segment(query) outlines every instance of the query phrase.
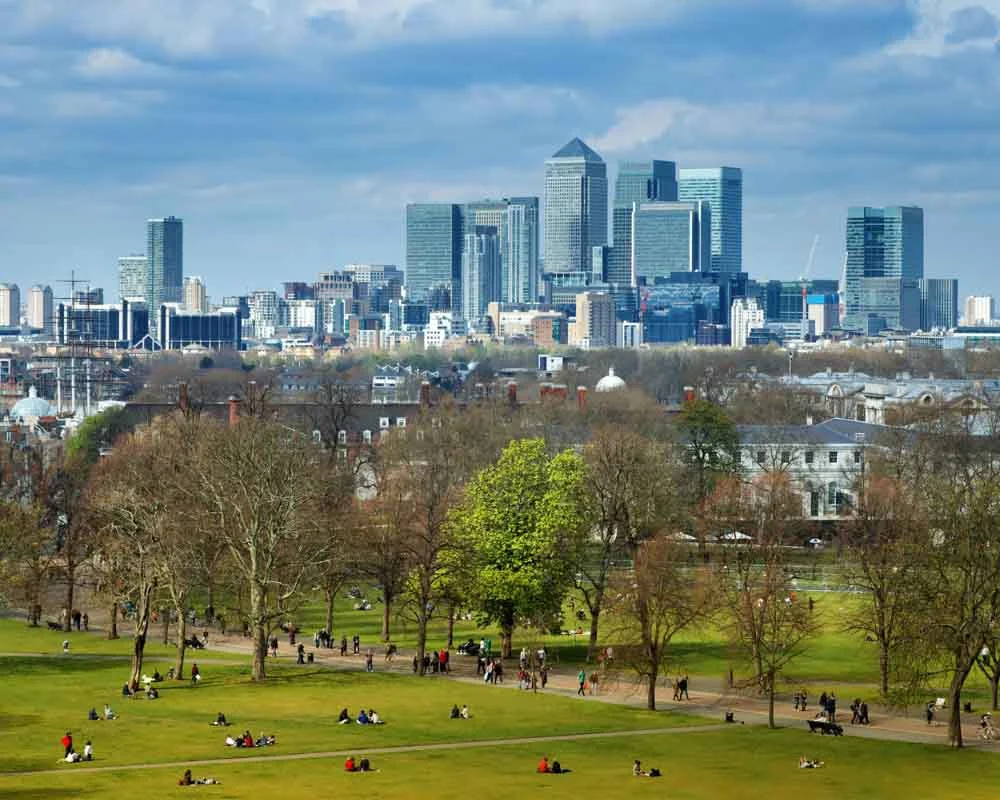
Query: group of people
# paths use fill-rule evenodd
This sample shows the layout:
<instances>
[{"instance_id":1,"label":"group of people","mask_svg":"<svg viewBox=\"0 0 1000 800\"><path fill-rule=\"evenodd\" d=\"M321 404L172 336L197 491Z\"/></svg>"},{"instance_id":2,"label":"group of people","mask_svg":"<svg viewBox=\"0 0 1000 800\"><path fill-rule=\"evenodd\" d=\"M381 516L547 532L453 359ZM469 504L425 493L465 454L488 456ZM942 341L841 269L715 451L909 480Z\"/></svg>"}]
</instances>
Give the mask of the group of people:
<instances>
[{"instance_id":1,"label":"group of people","mask_svg":"<svg viewBox=\"0 0 1000 800\"><path fill-rule=\"evenodd\" d=\"M77 752L74 747L74 742L71 732L67 731L61 740L64 751L63 760L67 763L77 763L83 761L93 761L93 749L91 741L87 740L82 754Z\"/></svg>"},{"instance_id":2,"label":"group of people","mask_svg":"<svg viewBox=\"0 0 1000 800\"><path fill-rule=\"evenodd\" d=\"M817 719L824 719L828 722L832 723L836 723L836 707L837 701L834 693L828 693L824 691L819 698L820 711L817 715Z\"/></svg>"},{"instance_id":3,"label":"group of people","mask_svg":"<svg viewBox=\"0 0 1000 800\"><path fill-rule=\"evenodd\" d=\"M642 768L640 760L636 759L633 765L633 776L638 777L660 777L662 772L657 768L651 768L647 771Z\"/></svg>"},{"instance_id":4,"label":"group of people","mask_svg":"<svg viewBox=\"0 0 1000 800\"><path fill-rule=\"evenodd\" d=\"M481 665L484 683L492 684L503 683L503 665L501 660L490 657L484 659L480 658L477 664L477 675L479 675Z\"/></svg>"},{"instance_id":5,"label":"group of people","mask_svg":"<svg viewBox=\"0 0 1000 800\"><path fill-rule=\"evenodd\" d=\"M374 771L371 766L369 759L363 758L357 760L352 756L350 756L346 759L344 767L346 772L369 772Z\"/></svg>"},{"instance_id":6,"label":"group of people","mask_svg":"<svg viewBox=\"0 0 1000 800\"><path fill-rule=\"evenodd\" d=\"M88 713L88 721L98 721L102 719L109 721L116 720L118 717L117 713L113 711L109 704L105 704L103 713L103 717L99 715L96 708L92 707Z\"/></svg>"},{"instance_id":7,"label":"group of people","mask_svg":"<svg viewBox=\"0 0 1000 800\"><path fill-rule=\"evenodd\" d=\"M337 720L338 724L348 724L352 722L362 725L381 725L385 722L374 709L370 709L366 712L363 707L359 712L356 720L352 720L348 709L346 707L341 710Z\"/></svg>"},{"instance_id":8,"label":"group of people","mask_svg":"<svg viewBox=\"0 0 1000 800\"><path fill-rule=\"evenodd\" d=\"M673 683L673 701L690 700L688 692L689 678L686 674L685 676L676 678Z\"/></svg>"},{"instance_id":9,"label":"group of people","mask_svg":"<svg viewBox=\"0 0 1000 800\"><path fill-rule=\"evenodd\" d=\"M183 774L181 779L179 779L178 784L180 786L205 785L218 785L219 781L211 777L199 778L197 779L193 778L191 769L187 769Z\"/></svg>"},{"instance_id":10,"label":"group of people","mask_svg":"<svg viewBox=\"0 0 1000 800\"><path fill-rule=\"evenodd\" d=\"M446 674L450 672L450 655L447 648L424 655L422 662L415 653L413 657L412 662L412 668L414 675L418 672L422 665L424 674L430 673L439 674Z\"/></svg>"},{"instance_id":11,"label":"group of people","mask_svg":"<svg viewBox=\"0 0 1000 800\"><path fill-rule=\"evenodd\" d=\"M469 709L467 705L463 705L460 710L459 707L456 703L452 708L450 714L450 719L470 719L470 714Z\"/></svg>"},{"instance_id":12,"label":"group of people","mask_svg":"<svg viewBox=\"0 0 1000 800\"><path fill-rule=\"evenodd\" d=\"M276 737L272 735L261 734L256 740L252 735L248 729L242 735L237 737L227 736L225 740L225 745L229 747L243 748L262 747L276 745Z\"/></svg>"},{"instance_id":13,"label":"group of people","mask_svg":"<svg viewBox=\"0 0 1000 800\"><path fill-rule=\"evenodd\" d=\"M543 756L537 766L536 771L541 774L547 773L554 774L563 774L569 772L569 770L563 767L558 760L550 760L548 756Z\"/></svg>"},{"instance_id":14,"label":"group of people","mask_svg":"<svg viewBox=\"0 0 1000 800\"><path fill-rule=\"evenodd\" d=\"M870 724L869 710L867 703L860 698L855 698L850 707L852 714L851 725L857 724L866 725Z\"/></svg>"}]
</instances>

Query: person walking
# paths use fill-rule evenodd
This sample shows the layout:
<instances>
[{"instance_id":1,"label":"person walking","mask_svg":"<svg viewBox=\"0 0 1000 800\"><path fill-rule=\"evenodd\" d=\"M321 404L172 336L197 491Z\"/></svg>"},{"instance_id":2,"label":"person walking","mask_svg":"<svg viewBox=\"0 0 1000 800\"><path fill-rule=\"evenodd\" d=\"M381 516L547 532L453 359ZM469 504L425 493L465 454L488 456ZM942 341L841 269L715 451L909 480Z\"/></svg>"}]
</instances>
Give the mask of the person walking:
<instances>
[{"instance_id":1,"label":"person walking","mask_svg":"<svg viewBox=\"0 0 1000 800\"><path fill-rule=\"evenodd\" d=\"M355 634L352 639L353 649L353 654L357 655L360 654L360 639L359 635Z\"/></svg>"},{"instance_id":2,"label":"person walking","mask_svg":"<svg viewBox=\"0 0 1000 800\"><path fill-rule=\"evenodd\" d=\"M686 675L680 680L680 699L690 700L688 692L689 677Z\"/></svg>"},{"instance_id":3,"label":"person walking","mask_svg":"<svg viewBox=\"0 0 1000 800\"><path fill-rule=\"evenodd\" d=\"M582 667L578 674L578 696L584 696L585 694L586 674Z\"/></svg>"},{"instance_id":4,"label":"person walking","mask_svg":"<svg viewBox=\"0 0 1000 800\"><path fill-rule=\"evenodd\" d=\"M64 758L70 755L73 751L73 740L71 732L67 731L65 735L61 738L61 743L64 748Z\"/></svg>"},{"instance_id":5,"label":"person walking","mask_svg":"<svg viewBox=\"0 0 1000 800\"><path fill-rule=\"evenodd\" d=\"M374 651L370 648L366 652L365 661L366 671L371 674L374 670Z\"/></svg>"},{"instance_id":6,"label":"person walking","mask_svg":"<svg viewBox=\"0 0 1000 800\"><path fill-rule=\"evenodd\" d=\"M347 640L346 636L342 636L340 647L340 656L347 656Z\"/></svg>"}]
</instances>

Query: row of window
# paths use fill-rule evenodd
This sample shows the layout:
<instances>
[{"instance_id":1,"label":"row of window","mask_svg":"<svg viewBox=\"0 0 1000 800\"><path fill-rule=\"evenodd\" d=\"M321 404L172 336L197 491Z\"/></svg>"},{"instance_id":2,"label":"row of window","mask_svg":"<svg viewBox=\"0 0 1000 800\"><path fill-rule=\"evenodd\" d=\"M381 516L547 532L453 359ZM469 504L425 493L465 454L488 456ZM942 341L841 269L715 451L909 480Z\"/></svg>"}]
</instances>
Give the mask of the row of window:
<instances>
[{"instance_id":1,"label":"row of window","mask_svg":"<svg viewBox=\"0 0 1000 800\"><path fill-rule=\"evenodd\" d=\"M768 463L767 451L759 450L754 453L754 460L757 465L764 466ZM779 462L782 465L788 465L792 464L794 460L794 454L790 451L781 451ZM827 462L830 464L836 464L840 463L840 451L831 450L827 452ZM816 460L816 451L804 451L803 458L805 464L810 465L814 464ZM853 451L853 461L856 465L862 463L863 455L861 450Z\"/></svg>"}]
</instances>

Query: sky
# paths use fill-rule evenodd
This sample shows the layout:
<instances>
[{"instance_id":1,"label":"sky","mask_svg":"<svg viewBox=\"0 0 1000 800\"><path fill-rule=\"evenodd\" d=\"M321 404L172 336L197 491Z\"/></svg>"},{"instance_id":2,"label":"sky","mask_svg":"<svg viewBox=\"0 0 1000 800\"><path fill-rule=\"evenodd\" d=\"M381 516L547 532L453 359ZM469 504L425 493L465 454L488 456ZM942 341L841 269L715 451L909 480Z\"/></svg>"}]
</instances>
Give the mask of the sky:
<instances>
[{"instance_id":1,"label":"sky","mask_svg":"<svg viewBox=\"0 0 1000 800\"><path fill-rule=\"evenodd\" d=\"M0 281L51 283L59 296L72 271L117 297L116 257L145 250L145 219L175 214L185 220L185 274L204 276L212 298L270 287L356 262L405 263L405 203L412 201L454 201L542 193L544 160L576 135L602 153L613 177L616 161L647 156L676 161L682 167L731 165L744 170L744 267L753 277L793 279L803 272L814 237L819 236L812 276L840 277L846 210L851 205L919 205L925 208L926 276L960 278L960 294L1000 292L1000 0L561 0L0 0Z\"/></svg>"}]
</instances>

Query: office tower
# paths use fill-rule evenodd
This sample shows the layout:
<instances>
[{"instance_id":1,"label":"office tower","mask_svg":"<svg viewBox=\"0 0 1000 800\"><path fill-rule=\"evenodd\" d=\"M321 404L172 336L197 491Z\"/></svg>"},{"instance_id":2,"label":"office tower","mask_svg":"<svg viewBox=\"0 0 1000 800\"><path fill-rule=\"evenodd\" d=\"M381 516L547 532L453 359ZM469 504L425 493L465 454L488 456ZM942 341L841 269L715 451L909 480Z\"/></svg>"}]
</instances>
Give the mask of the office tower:
<instances>
[{"instance_id":1,"label":"office tower","mask_svg":"<svg viewBox=\"0 0 1000 800\"><path fill-rule=\"evenodd\" d=\"M743 187L742 171L738 168L727 167L700 169L680 169L678 183L678 200L683 201L707 201L711 207L712 219L711 272L737 273L742 272L742 209Z\"/></svg>"},{"instance_id":2,"label":"office tower","mask_svg":"<svg viewBox=\"0 0 1000 800\"><path fill-rule=\"evenodd\" d=\"M295 300L305 300L314 299L314 293L312 284L306 282L297 281L293 282L283 282L283 297L286 301Z\"/></svg>"},{"instance_id":3,"label":"office tower","mask_svg":"<svg viewBox=\"0 0 1000 800\"><path fill-rule=\"evenodd\" d=\"M150 326L152 335L156 338L160 304L167 302L181 303L183 299L183 220L172 217L147 220L147 287L145 295L150 311Z\"/></svg>"},{"instance_id":4,"label":"office tower","mask_svg":"<svg viewBox=\"0 0 1000 800\"><path fill-rule=\"evenodd\" d=\"M204 314L208 312L208 304L206 288L203 279L198 276L189 276L184 278L183 289L183 307L186 312L196 314Z\"/></svg>"},{"instance_id":5,"label":"office tower","mask_svg":"<svg viewBox=\"0 0 1000 800\"><path fill-rule=\"evenodd\" d=\"M755 299L745 298L737 298L732 302L730 317L731 343L732 347L739 349L745 348L750 333L752 329L763 327L765 320L764 310L760 307Z\"/></svg>"},{"instance_id":6,"label":"office tower","mask_svg":"<svg viewBox=\"0 0 1000 800\"><path fill-rule=\"evenodd\" d=\"M119 300L129 299L145 301L148 281L147 272L147 259L145 255L133 255L118 257L119 285Z\"/></svg>"},{"instance_id":7,"label":"office tower","mask_svg":"<svg viewBox=\"0 0 1000 800\"><path fill-rule=\"evenodd\" d=\"M56 309L56 340L61 344L84 342L94 347L111 349L128 348L140 345L149 332L149 314L145 302L123 300L116 304L106 304L78 306L59 304Z\"/></svg>"},{"instance_id":8,"label":"office tower","mask_svg":"<svg viewBox=\"0 0 1000 800\"><path fill-rule=\"evenodd\" d=\"M823 294L815 294L809 293L807 297L807 317L805 323L807 327L811 326L814 334L818 337L828 334L831 330L840 326L840 306L839 297L837 293Z\"/></svg>"},{"instance_id":9,"label":"office tower","mask_svg":"<svg viewBox=\"0 0 1000 800\"><path fill-rule=\"evenodd\" d=\"M249 299L250 319L253 338L260 339L273 337L279 321L279 300L277 292L270 290L257 290L252 292Z\"/></svg>"},{"instance_id":10,"label":"office tower","mask_svg":"<svg viewBox=\"0 0 1000 800\"><path fill-rule=\"evenodd\" d=\"M102 288L91 288L89 287L85 290L77 290L72 293L72 304L76 306L97 305L104 305L104 293Z\"/></svg>"},{"instance_id":11,"label":"office tower","mask_svg":"<svg viewBox=\"0 0 1000 800\"><path fill-rule=\"evenodd\" d=\"M500 243L502 267L501 291L504 301L513 303L536 302L539 292L539 201L537 197L512 197L496 201L488 200L463 204L460 208L463 228L463 236L481 226L490 226L496 228Z\"/></svg>"},{"instance_id":12,"label":"office tower","mask_svg":"<svg viewBox=\"0 0 1000 800\"><path fill-rule=\"evenodd\" d=\"M688 202L658 202L634 204L632 211L631 255L632 273L630 285L635 285L643 279L652 284L657 277L665 277L675 272L708 272L711 264L711 238L713 226L710 206L707 201Z\"/></svg>"},{"instance_id":13,"label":"office tower","mask_svg":"<svg viewBox=\"0 0 1000 800\"><path fill-rule=\"evenodd\" d=\"M0 283L0 327L11 328L20 327L20 293L19 288L16 284L4 283Z\"/></svg>"},{"instance_id":14,"label":"office tower","mask_svg":"<svg viewBox=\"0 0 1000 800\"><path fill-rule=\"evenodd\" d=\"M27 319L28 327L48 333L54 329L54 319L53 292L49 286L34 285L29 290L27 308Z\"/></svg>"},{"instance_id":15,"label":"office tower","mask_svg":"<svg viewBox=\"0 0 1000 800\"><path fill-rule=\"evenodd\" d=\"M995 307L994 298L989 295L984 296L967 296L964 306L963 324L967 326L976 326L991 325L995 317Z\"/></svg>"},{"instance_id":16,"label":"office tower","mask_svg":"<svg viewBox=\"0 0 1000 800\"><path fill-rule=\"evenodd\" d=\"M462 293L461 312L467 324L481 330L488 304L500 299L500 285L502 272L500 240L496 227L491 226L477 226L474 230L465 234L462 256L462 270L461 279Z\"/></svg>"},{"instance_id":17,"label":"office tower","mask_svg":"<svg viewBox=\"0 0 1000 800\"><path fill-rule=\"evenodd\" d=\"M614 347L616 343L616 320L614 299L609 293L599 292L585 292L576 296L576 344L586 349Z\"/></svg>"},{"instance_id":18,"label":"office tower","mask_svg":"<svg viewBox=\"0 0 1000 800\"><path fill-rule=\"evenodd\" d=\"M797 322L803 320L802 295L802 281L789 281L771 280L764 282L750 281L747 290L747 296L755 298L765 314L765 318L770 321ZM806 296L819 295L837 295L839 288L839 281L831 279L815 279L806 281Z\"/></svg>"},{"instance_id":19,"label":"office tower","mask_svg":"<svg viewBox=\"0 0 1000 800\"><path fill-rule=\"evenodd\" d=\"M845 328L870 333L886 328L916 329L919 325L919 294L918 281L923 278L923 210L915 207L851 207L848 212L846 225L845 318L842 323Z\"/></svg>"},{"instance_id":20,"label":"office tower","mask_svg":"<svg viewBox=\"0 0 1000 800\"><path fill-rule=\"evenodd\" d=\"M544 266L547 273L579 273L589 270L593 247L608 244L608 186L606 165L599 155L577 137L568 143L545 162Z\"/></svg>"},{"instance_id":21,"label":"office tower","mask_svg":"<svg viewBox=\"0 0 1000 800\"><path fill-rule=\"evenodd\" d=\"M380 284L395 281L403 282L404 274L396 265L382 264L349 264L344 266L342 272L352 277L355 282L367 284Z\"/></svg>"},{"instance_id":22,"label":"office tower","mask_svg":"<svg viewBox=\"0 0 1000 800\"><path fill-rule=\"evenodd\" d=\"M462 234L462 217L460 207L456 204L434 203L415 203L406 205L406 277L409 299L417 301L424 300L436 290L445 289L449 291L454 309L461 306Z\"/></svg>"},{"instance_id":23,"label":"office tower","mask_svg":"<svg viewBox=\"0 0 1000 800\"><path fill-rule=\"evenodd\" d=\"M616 179L612 215L613 248L609 254L605 279L616 286L634 286L634 274L631 261L632 248L631 243L633 206L653 201L664 202L675 202L679 197L675 162L654 160L649 161L628 161L620 163Z\"/></svg>"},{"instance_id":24,"label":"office tower","mask_svg":"<svg viewBox=\"0 0 1000 800\"><path fill-rule=\"evenodd\" d=\"M171 350L180 349L194 344L214 350L240 350L242 343L242 320L238 307L223 308L213 313L193 313L180 309L177 304L161 305L159 312L159 329L161 333L160 341L164 349Z\"/></svg>"},{"instance_id":25,"label":"office tower","mask_svg":"<svg viewBox=\"0 0 1000 800\"><path fill-rule=\"evenodd\" d=\"M946 329L954 329L958 324L958 279L932 279L924 278L919 281L920 299L921 304L920 323L921 330L928 331L939 328Z\"/></svg>"}]
</instances>

